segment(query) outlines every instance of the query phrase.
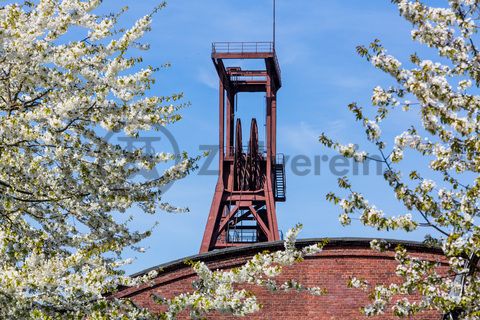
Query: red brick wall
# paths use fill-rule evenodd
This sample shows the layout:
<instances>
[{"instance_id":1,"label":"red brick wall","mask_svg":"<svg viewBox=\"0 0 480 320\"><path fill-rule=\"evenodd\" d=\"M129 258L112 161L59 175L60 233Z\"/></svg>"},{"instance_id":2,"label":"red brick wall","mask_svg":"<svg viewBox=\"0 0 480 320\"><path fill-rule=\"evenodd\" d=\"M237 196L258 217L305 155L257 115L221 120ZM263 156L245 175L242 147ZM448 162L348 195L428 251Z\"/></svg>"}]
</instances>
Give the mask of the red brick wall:
<instances>
[{"instance_id":1,"label":"red brick wall","mask_svg":"<svg viewBox=\"0 0 480 320\"><path fill-rule=\"evenodd\" d=\"M380 253L368 249L368 240L354 239L332 241L319 255L308 258L304 261L293 266L285 269L278 281L284 281L288 279L296 279L305 285L326 288L327 295L318 297L309 295L305 293L271 293L261 288L250 287L264 307L258 314L250 315L247 319L326 319L364 319L360 312L360 307L368 303L367 294L357 289L346 288L350 275L366 279L372 284L387 283L399 280L394 273L396 265L392 252ZM167 298L177 294L191 290L191 284L195 277L190 268L180 261L165 265L163 270L156 279L154 287L130 288L119 292L118 296L131 298L137 304L155 311L163 308L152 301L151 296L154 293ZM217 253L212 253L195 257L207 262L212 269L230 268L240 265L256 252L267 249L275 250L279 244L264 244L248 248L238 249ZM413 243L404 243L412 254L431 260L441 261L442 257L440 252ZM420 315L415 319L440 319L439 315L433 312L428 312ZM211 314L207 319L229 319L234 318L223 315ZM376 319L394 319L392 315L387 314ZM314 240L305 241L306 245ZM183 318L189 318L186 312Z\"/></svg>"}]
</instances>

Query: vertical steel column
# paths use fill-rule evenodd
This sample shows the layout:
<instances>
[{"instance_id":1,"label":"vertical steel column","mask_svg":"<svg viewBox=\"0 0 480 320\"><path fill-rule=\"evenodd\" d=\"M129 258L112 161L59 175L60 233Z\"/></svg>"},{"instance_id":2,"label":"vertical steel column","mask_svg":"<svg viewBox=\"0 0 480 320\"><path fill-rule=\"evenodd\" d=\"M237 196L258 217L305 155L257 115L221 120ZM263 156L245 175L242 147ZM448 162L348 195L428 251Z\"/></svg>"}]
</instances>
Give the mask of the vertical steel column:
<instances>
[{"instance_id":1,"label":"vertical steel column","mask_svg":"<svg viewBox=\"0 0 480 320\"><path fill-rule=\"evenodd\" d=\"M225 96L225 91L223 82L220 79L219 90L219 163L220 167L219 168L221 172L222 170L223 163L224 157L224 148L225 124L224 126L225 118L224 112L225 106L224 100Z\"/></svg>"},{"instance_id":2,"label":"vertical steel column","mask_svg":"<svg viewBox=\"0 0 480 320\"><path fill-rule=\"evenodd\" d=\"M275 159L276 155L276 143L277 123L277 114L276 105L277 107L276 89L274 88L272 89L271 100L271 108L272 110L271 115L271 119L272 133L271 131L272 139L272 155Z\"/></svg>"},{"instance_id":3,"label":"vertical steel column","mask_svg":"<svg viewBox=\"0 0 480 320\"><path fill-rule=\"evenodd\" d=\"M213 241L218 235L214 227L219 224L221 217L221 211L222 199L225 188L224 185L224 176L223 172L224 166L224 126L225 118L224 113L225 105L224 101L225 95L225 89L222 81L220 78L219 87L219 174L215 190L213 201L211 206L204 233L200 249L200 252L205 252L209 251Z\"/></svg>"},{"instance_id":4,"label":"vertical steel column","mask_svg":"<svg viewBox=\"0 0 480 320\"><path fill-rule=\"evenodd\" d=\"M272 96L273 95L272 80L269 74L267 77L266 89L267 105L267 121L266 125L267 137L267 158L266 165L267 163L265 185L265 193L267 212L269 224L269 239L275 240L279 240L278 225L277 221L273 186L272 182L273 172L272 164L275 154L273 145L277 139L274 135L273 125L275 122L274 117L273 102L274 100Z\"/></svg>"},{"instance_id":5,"label":"vertical steel column","mask_svg":"<svg viewBox=\"0 0 480 320\"><path fill-rule=\"evenodd\" d=\"M266 92L266 139L267 157L271 157L272 155L271 143L272 141L272 133L271 129L272 121L272 110L271 105L272 107L271 101L272 103L271 96L271 80L270 75L267 75ZM268 162L267 160L267 164L268 166Z\"/></svg>"},{"instance_id":6,"label":"vertical steel column","mask_svg":"<svg viewBox=\"0 0 480 320\"><path fill-rule=\"evenodd\" d=\"M235 94L230 90L232 89L227 89L226 92L227 101L226 110L226 156L229 157L233 155L232 152L233 148L234 132L234 100Z\"/></svg>"}]
</instances>

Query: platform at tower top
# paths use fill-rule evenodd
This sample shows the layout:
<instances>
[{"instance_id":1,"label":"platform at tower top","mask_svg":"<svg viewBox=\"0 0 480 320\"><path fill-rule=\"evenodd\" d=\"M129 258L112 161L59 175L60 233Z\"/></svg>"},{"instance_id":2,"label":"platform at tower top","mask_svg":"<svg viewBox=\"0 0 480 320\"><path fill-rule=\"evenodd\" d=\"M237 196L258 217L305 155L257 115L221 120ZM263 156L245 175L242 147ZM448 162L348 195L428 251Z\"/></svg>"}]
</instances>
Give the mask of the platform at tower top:
<instances>
[{"instance_id":1,"label":"platform at tower top","mask_svg":"<svg viewBox=\"0 0 480 320\"><path fill-rule=\"evenodd\" d=\"M222 60L231 59L261 59L265 60L265 69L271 76L277 88L281 88L281 72L276 53L274 42L214 42L212 45L212 58L221 78L223 78L227 73L223 64Z\"/></svg>"}]
</instances>

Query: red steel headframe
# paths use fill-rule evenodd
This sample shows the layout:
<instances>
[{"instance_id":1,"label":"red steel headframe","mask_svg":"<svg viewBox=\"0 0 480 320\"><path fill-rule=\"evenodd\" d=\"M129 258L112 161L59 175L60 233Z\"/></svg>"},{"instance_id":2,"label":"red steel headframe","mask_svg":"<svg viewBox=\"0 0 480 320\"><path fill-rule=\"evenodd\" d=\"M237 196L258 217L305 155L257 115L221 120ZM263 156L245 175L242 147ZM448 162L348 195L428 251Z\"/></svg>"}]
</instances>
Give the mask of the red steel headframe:
<instances>
[{"instance_id":1,"label":"red steel headframe","mask_svg":"<svg viewBox=\"0 0 480 320\"><path fill-rule=\"evenodd\" d=\"M283 155L276 153L276 95L281 86L281 74L273 42L240 43L213 43L212 48L212 59L219 77L219 175L200 250L201 253L217 249L254 243L279 240L279 234L276 215L276 201L285 201L285 169ZM236 131L235 126L236 95L245 92L266 92L266 150L260 150L258 139L258 131L256 119L252 119L248 149L242 145L242 133L240 119L236 119ZM243 70L239 67L226 67L224 61L230 59L251 59L264 60L266 68L259 70Z\"/></svg>"}]
</instances>

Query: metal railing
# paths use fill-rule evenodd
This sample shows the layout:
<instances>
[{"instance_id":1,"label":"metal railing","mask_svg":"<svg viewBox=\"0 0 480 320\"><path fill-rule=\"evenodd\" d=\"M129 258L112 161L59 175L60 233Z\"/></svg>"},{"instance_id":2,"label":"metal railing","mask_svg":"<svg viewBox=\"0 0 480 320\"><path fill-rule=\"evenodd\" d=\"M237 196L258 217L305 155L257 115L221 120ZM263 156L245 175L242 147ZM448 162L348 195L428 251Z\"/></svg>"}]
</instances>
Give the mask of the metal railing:
<instances>
[{"instance_id":1,"label":"metal railing","mask_svg":"<svg viewBox=\"0 0 480 320\"><path fill-rule=\"evenodd\" d=\"M212 53L266 53L275 52L274 43L272 42L213 42L212 45Z\"/></svg>"},{"instance_id":2,"label":"metal railing","mask_svg":"<svg viewBox=\"0 0 480 320\"><path fill-rule=\"evenodd\" d=\"M279 63L276 54L275 46L274 42L212 42L212 54L219 53L273 53L273 58L278 75L281 80L281 71Z\"/></svg>"},{"instance_id":3,"label":"metal railing","mask_svg":"<svg viewBox=\"0 0 480 320\"><path fill-rule=\"evenodd\" d=\"M231 75L230 78L231 81L237 82L256 81L267 81L267 77L265 76L245 76Z\"/></svg>"},{"instance_id":4,"label":"metal railing","mask_svg":"<svg viewBox=\"0 0 480 320\"><path fill-rule=\"evenodd\" d=\"M254 243L258 242L258 234L257 230L253 229L247 230L241 230L229 229L227 235L227 242L230 243Z\"/></svg>"},{"instance_id":5,"label":"metal railing","mask_svg":"<svg viewBox=\"0 0 480 320\"><path fill-rule=\"evenodd\" d=\"M224 147L226 157L227 156L233 156L235 155L236 147ZM258 153L264 158L266 158L266 152L267 154L266 148L265 146L259 145L258 148ZM249 148L248 146L242 146L242 153L247 154L248 154Z\"/></svg>"},{"instance_id":6,"label":"metal railing","mask_svg":"<svg viewBox=\"0 0 480 320\"><path fill-rule=\"evenodd\" d=\"M275 157L275 164L281 165L285 166L285 155L282 153L277 153Z\"/></svg>"}]
</instances>

